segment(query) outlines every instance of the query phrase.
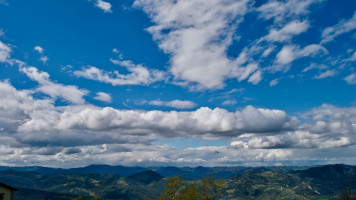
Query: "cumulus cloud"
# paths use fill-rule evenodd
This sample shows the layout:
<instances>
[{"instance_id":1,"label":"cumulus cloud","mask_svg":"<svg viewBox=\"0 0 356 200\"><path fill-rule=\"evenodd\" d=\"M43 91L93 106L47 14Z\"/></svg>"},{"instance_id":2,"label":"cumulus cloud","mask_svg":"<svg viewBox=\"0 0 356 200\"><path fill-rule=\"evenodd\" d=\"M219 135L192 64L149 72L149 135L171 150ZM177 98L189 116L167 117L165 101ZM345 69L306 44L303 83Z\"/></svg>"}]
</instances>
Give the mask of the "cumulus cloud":
<instances>
[{"instance_id":1,"label":"cumulus cloud","mask_svg":"<svg viewBox=\"0 0 356 200\"><path fill-rule=\"evenodd\" d=\"M101 9L106 13L109 13L113 11L111 9L112 5L110 3L102 0L97 0L95 4L95 6Z\"/></svg>"},{"instance_id":2,"label":"cumulus cloud","mask_svg":"<svg viewBox=\"0 0 356 200\"><path fill-rule=\"evenodd\" d=\"M350 19L346 20L342 20L335 25L327 28L323 30L322 35L322 39L321 43L327 43L331 41L335 38L340 35L354 30L355 28L356 30L356 13L355 11L353 15Z\"/></svg>"},{"instance_id":3,"label":"cumulus cloud","mask_svg":"<svg viewBox=\"0 0 356 200\"><path fill-rule=\"evenodd\" d=\"M86 102L82 97L88 93L88 91L86 90L80 89L79 90L77 86L71 85L65 85L57 83L52 82L49 77L51 76L46 72L42 72L37 69L38 68L25 66L20 66L20 71L26 74L30 79L39 83L39 87L35 90L41 92L50 96L55 99L59 97L60 97L69 102L77 104L82 104Z\"/></svg>"},{"instance_id":4,"label":"cumulus cloud","mask_svg":"<svg viewBox=\"0 0 356 200\"><path fill-rule=\"evenodd\" d=\"M7 81L3 82L0 81L0 108L1 112L0 119L0 126L2 130L2 133L13 133L17 132L19 126L25 123L29 119L31 118L31 113L38 111L42 111L47 114L49 114L47 120L50 121L52 114L50 114L53 108L53 101L49 99L35 101L32 96L33 91L28 90L24 90L18 91ZM37 125L40 126L40 124Z\"/></svg>"},{"instance_id":5,"label":"cumulus cloud","mask_svg":"<svg viewBox=\"0 0 356 200\"><path fill-rule=\"evenodd\" d=\"M112 72L108 72L93 66L82 67L82 70L73 72L76 76L98 81L110 84L114 86L121 85L148 85L155 82L164 80L166 75L163 71L155 70L147 68L140 64L136 65L132 61L128 60L117 60L111 59L111 62L115 64L126 68L130 73L126 74L121 74L117 71Z\"/></svg>"},{"instance_id":6,"label":"cumulus cloud","mask_svg":"<svg viewBox=\"0 0 356 200\"><path fill-rule=\"evenodd\" d=\"M194 89L210 89L223 88L225 79L236 78L240 81L247 79L254 71L250 72L248 67L242 65L238 59L230 59L226 54L228 47L232 44L233 35L237 27L238 23L242 21L243 17L247 11L248 0L237 1L223 0L224 1L210 0L205 1L193 0L168 1L162 0L157 1L135 0L134 6L143 9L155 24L147 29L153 36L154 40L158 42L160 48L165 52L171 55L170 66L170 71L177 83L190 86ZM257 79L259 72L250 82L254 84L258 83Z\"/></svg>"},{"instance_id":7,"label":"cumulus cloud","mask_svg":"<svg viewBox=\"0 0 356 200\"><path fill-rule=\"evenodd\" d=\"M345 81L350 85L355 85L356 83L356 73L353 73L349 75L344 78Z\"/></svg>"},{"instance_id":8,"label":"cumulus cloud","mask_svg":"<svg viewBox=\"0 0 356 200\"><path fill-rule=\"evenodd\" d=\"M188 109L193 108L197 106L197 104L191 101L183 100L184 101L180 100L165 101L157 100L152 100L154 101L149 101L148 104L158 106L163 106L170 107L178 109Z\"/></svg>"},{"instance_id":9,"label":"cumulus cloud","mask_svg":"<svg viewBox=\"0 0 356 200\"><path fill-rule=\"evenodd\" d=\"M103 92L98 92L94 98L94 99L109 103L113 102L112 101L111 95Z\"/></svg>"},{"instance_id":10,"label":"cumulus cloud","mask_svg":"<svg viewBox=\"0 0 356 200\"><path fill-rule=\"evenodd\" d=\"M2 157L1 163L26 165L25 159L27 163L63 166L63 161L70 161L71 166L90 164L96 162L131 165L144 164L151 164L200 165L206 163L213 165L224 164L236 164L255 165L278 161L287 163L297 157L306 160L313 160L318 154L340 159L338 154L332 153L337 148L348 147L352 157L352 147L355 143L356 107L342 108L326 105L313 109L301 115L304 124L299 124L297 119L280 110L263 109L249 106L239 111L232 112L219 108L200 108L194 111L185 112L169 111L171 112L134 110L121 110L109 107L102 108L91 105L81 105L56 107L52 99L34 99L32 90L17 90L8 82L0 82L0 140L5 142L0 145L0 155L7 155ZM162 143L152 142L164 138L176 138L185 138L196 137L235 138L229 146L206 146L194 148L184 148L179 151ZM329 154L324 153L331 148L335 149ZM342 151L347 152L348 148Z\"/></svg>"},{"instance_id":11,"label":"cumulus cloud","mask_svg":"<svg viewBox=\"0 0 356 200\"><path fill-rule=\"evenodd\" d=\"M306 122L294 131L287 131L283 134L264 136L259 136L255 134L247 134L239 136L237 140L232 142L231 146L235 148L255 148L259 149L272 148L321 148L319 149L342 147L352 145L354 145L356 141L355 135L356 131L356 107L346 108L340 108L325 104L306 113L304 113L303 118L305 118Z\"/></svg>"},{"instance_id":12,"label":"cumulus cloud","mask_svg":"<svg viewBox=\"0 0 356 200\"><path fill-rule=\"evenodd\" d=\"M273 149L294 148L318 148L322 149L329 148L334 148L348 146L353 143L351 141L348 137L333 138L321 137L318 135L307 132L297 131L292 133L287 133L286 135L266 136L262 136L245 138L241 139L246 141L245 142L241 141L235 141L231 143L231 146L237 148L262 149L268 149L275 148Z\"/></svg>"},{"instance_id":13,"label":"cumulus cloud","mask_svg":"<svg viewBox=\"0 0 356 200\"><path fill-rule=\"evenodd\" d=\"M2 112L11 114L3 119L18 121L17 114L13 114L12 111L15 107L18 112L29 113L22 115L25 119L16 126L12 126L12 129L22 132L26 132L26 137L20 138L24 140L32 135L36 137L44 131L52 134L40 136L41 140L47 140L46 137L54 137L52 142L56 143L59 138L65 138L70 136L75 137L81 136L81 131L85 131L86 133L93 132L93 137L110 137L110 134L123 138L124 135L143 135L157 134L163 137L189 137L193 135L198 135L211 134L217 137L224 137L228 135L238 135L248 132L273 132L292 129L296 127L298 122L294 117L290 117L284 112L280 110L273 110L257 108L249 106L240 111L232 112L219 108L212 109L203 107L194 111L186 112L180 112L174 111L166 112L155 110L151 111L129 110L120 110L109 107L101 108L88 105L71 106L63 107L56 109L51 100L46 100L47 103L37 109L34 105L40 105L41 100L33 100L29 92L19 91L14 88L8 83L0 83L8 92L1 96L4 103L9 98L13 99L11 105L17 105L10 108L5 103ZM15 95L29 99L28 102L21 102ZM121 130L119 135L115 134L117 130ZM80 140L89 140L85 137ZM101 132L96 136L95 132Z\"/></svg>"},{"instance_id":14,"label":"cumulus cloud","mask_svg":"<svg viewBox=\"0 0 356 200\"><path fill-rule=\"evenodd\" d=\"M223 109L218 108L214 109L204 108L199 108L198 110L190 112L179 112L173 111L169 112L155 111L127 111L110 108L85 109L77 113L68 111L64 112L58 124L58 128L63 129L91 129L95 130L106 129L117 129L122 126L129 130L142 130L140 131L159 133L166 137L176 137L182 134L195 135L208 134L206 133L214 134L218 137L222 137L227 134L238 135L245 132L273 132L285 129L292 129L298 123L296 119L288 116L285 112L278 110L257 109L251 106L247 106L244 110L231 113Z\"/></svg>"}]
</instances>

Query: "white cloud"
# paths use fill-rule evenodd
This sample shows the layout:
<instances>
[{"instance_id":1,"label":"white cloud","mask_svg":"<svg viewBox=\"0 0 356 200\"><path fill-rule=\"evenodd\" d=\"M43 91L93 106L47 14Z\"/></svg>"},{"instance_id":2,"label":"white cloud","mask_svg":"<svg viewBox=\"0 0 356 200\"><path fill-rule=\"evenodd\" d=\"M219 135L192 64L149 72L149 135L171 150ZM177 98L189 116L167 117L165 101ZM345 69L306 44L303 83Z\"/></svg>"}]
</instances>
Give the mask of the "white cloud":
<instances>
[{"instance_id":1,"label":"white cloud","mask_svg":"<svg viewBox=\"0 0 356 200\"><path fill-rule=\"evenodd\" d=\"M94 99L109 103L113 102L112 101L111 95L103 92L98 92L96 97L94 97Z\"/></svg>"},{"instance_id":2,"label":"white cloud","mask_svg":"<svg viewBox=\"0 0 356 200\"><path fill-rule=\"evenodd\" d=\"M276 57L276 62L279 64L285 65L290 63L291 62L296 59L295 51L295 47L293 46L291 46L287 45L289 46L284 46L281 51L280 50Z\"/></svg>"},{"instance_id":3,"label":"white cloud","mask_svg":"<svg viewBox=\"0 0 356 200\"><path fill-rule=\"evenodd\" d=\"M79 90L77 86L71 85L65 85L57 83L53 83L49 78L49 73L45 72L38 71L38 69L34 67L28 67L20 66L20 71L21 71L27 75L30 79L35 81L39 83L40 86L36 89L38 91L48 95L55 99L59 97L60 97L69 102L77 104L82 104L86 102L82 97L88 93L88 91L86 90L80 89Z\"/></svg>"},{"instance_id":4,"label":"white cloud","mask_svg":"<svg viewBox=\"0 0 356 200\"><path fill-rule=\"evenodd\" d=\"M328 70L320 74L315 76L316 79L321 79L329 77L333 77L333 76L337 75L338 71L336 70Z\"/></svg>"},{"instance_id":5,"label":"white cloud","mask_svg":"<svg viewBox=\"0 0 356 200\"><path fill-rule=\"evenodd\" d=\"M39 140L48 144L63 144L67 139L76 140L66 144L75 143L95 142L122 141L127 140L134 136L145 136L146 142L153 135L157 135L152 138L163 137L169 138L174 137L213 134L216 137L222 137L242 134L248 132L273 132L284 130L294 129L298 122L295 118L289 116L284 112L280 110L273 110L256 108L249 106L240 111L230 112L224 109L217 108L213 109L203 107L194 111L186 112L180 112L174 111L166 112L155 110L151 111L133 110L120 110L109 107L102 108L89 105L84 105L55 107L52 100L34 100L29 92L19 91L14 88L8 83L1 82L1 87L8 92L1 92L1 101L4 102L2 109L2 120L9 121L13 120L16 126L8 126L14 131L16 131L22 142L28 142L35 143ZM42 135L43 131L49 133L46 135ZM25 113L20 115L22 118L18 118L19 113ZM90 138L84 135L90 133ZM119 129L120 134L117 134Z\"/></svg>"},{"instance_id":6,"label":"white cloud","mask_svg":"<svg viewBox=\"0 0 356 200\"><path fill-rule=\"evenodd\" d=\"M356 73L353 73L349 75L344 78L345 81L350 85L355 85L356 83Z\"/></svg>"},{"instance_id":7,"label":"white cloud","mask_svg":"<svg viewBox=\"0 0 356 200\"><path fill-rule=\"evenodd\" d=\"M111 9L112 5L110 3L102 0L97 0L95 4L95 6L101 9L105 12L109 12L109 13L113 11Z\"/></svg>"},{"instance_id":8,"label":"white cloud","mask_svg":"<svg viewBox=\"0 0 356 200\"><path fill-rule=\"evenodd\" d=\"M238 60L228 58L226 54L228 47L232 44L233 35L236 29L238 23L242 21L243 17L247 11L247 0L237 1L224 0L220 1L214 0L208 0L204 1L196 0L182 0L178 1L154 0L136 0L133 5L144 10L155 24L147 29L158 43L160 48L167 53L171 55L170 65L170 71L177 83L190 86L194 89L215 89L224 87L224 80L231 78L237 78L244 81L241 77L248 69L241 65Z\"/></svg>"},{"instance_id":9,"label":"white cloud","mask_svg":"<svg viewBox=\"0 0 356 200\"><path fill-rule=\"evenodd\" d=\"M128 74L121 74L117 71L111 72L107 72L103 70L93 66L89 66L84 68L80 71L75 71L73 72L76 76L111 84L114 86L121 85L148 85L155 82L165 80L165 73L162 71L149 69L141 65L135 65L132 61L126 60L118 60L110 59L114 64L119 65L126 68L130 73Z\"/></svg>"},{"instance_id":10,"label":"white cloud","mask_svg":"<svg viewBox=\"0 0 356 200\"><path fill-rule=\"evenodd\" d=\"M46 56L42 56L42 58L41 56L39 60L43 62L43 63L47 63L48 59L48 57Z\"/></svg>"},{"instance_id":11,"label":"white cloud","mask_svg":"<svg viewBox=\"0 0 356 200\"><path fill-rule=\"evenodd\" d=\"M270 81L269 85L272 86L274 86L278 84L279 83L279 79L272 79L274 80Z\"/></svg>"},{"instance_id":12,"label":"white cloud","mask_svg":"<svg viewBox=\"0 0 356 200\"><path fill-rule=\"evenodd\" d=\"M201 165L208 162L208 165L230 164L259 165L277 161L289 163L301 159L310 161L320 157L332 159L346 160L354 157L354 147L356 131L356 107L338 108L327 104L302 114L303 124L299 125L297 120L280 110L261 109L248 106L240 111L232 112L218 108L213 109L203 108L188 112L179 112L175 111L165 112L155 110L151 111L133 110L120 110L109 107L102 108L89 105L63 106L57 107L51 99L40 100L32 97L34 91L16 89L8 82L0 82L0 126L1 130L0 139L5 142L0 146L1 163L21 165L36 164L51 166L63 166L68 162L73 166L81 166L99 162L103 163L133 165L149 164ZM229 146L205 146L194 148L183 148L178 151L172 147L152 141L165 138L213 137L218 138L234 138ZM335 148L342 148L342 156L335 152Z\"/></svg>"},{"instance_id":13,"label":"white cloud","mask_svg":"<svg viewBox=\"0 0 356 200\"><path fill-rule=\"evenodd\" d=\"M237 140L231 143L232 146L236 148L255 148L259 149L270 148L318 148L323 149L341 147L353 145L355 144L356 122L356 107L344 108L339 108L329 105L323 105L303 114L305 123L296 130L292 131L287 131L282 134L263 136L255 134L247 134L239 136Z\"/></svg>"},{"instance_id":14,"label":"white cloud","mask_svg":"<svg viewBox=\"0 0 356 200\"><path fill-rule=\"evenodd\" d=\"M319 54L327 54L328 52L323 46L316 44L310 44L301 49L297 46L293 45L285 45L279 52L276 57L276 63L281 65L285 65L289 64L296 59L303 57L314 56L315 56Z\"/></svg>"},{"instance_id":15,"label":"white cloud","mask_svg":"<svg viewBox=\"0 0 356 200\"><path fill-rule=\"evenodd\" d=\"M334 38L340 35L354 30L355 28L356 30L356 13L355 11L351 19L346 20L342 20L335 25L331 27L327 27L322 33L322 39L321 43L327 43L333 40L334 40Z\"/></svg>"},{"instance_id":16,"label":"white cloud","mask_svg":"<svg viewBox=\"0 0 356 200\"><path fill-rule=\"evenodd\" d=\"M10 57L11 49L8 45L4 44L1 40L0 42L0 62L8 62Z\"/></svg>"},{"instance_id":17,"label":"white cloud","mask_svg":"<svg viewBox=\"0 0 356 200\"><path fill-rule=\"evenodd\" d=\"M308 8L313 4L318 3L324 1L322 0L291 0L287 1L269 0L269 1L258 8L257 11L260 12L260 16L265 19L274 19L275 22L279 22L284 21L297 16L300 16L308 14L309 12Z\"/></svg>"},{"instance_id":18,"label":"white cloud","mask_svg":"<svg viewBox=\"0 0 356 200\"><path fill-rule=\"evenodd\" d=\"M121 53L118 51L119 50L115 48L111 51L113 51L113 53Z\"/></svg>"},{"instance_id":19,"label":"white cloud","mask_svg":"<svg viewBox=\"0 0 356 200\"><path fill-rule=\"evenodd\" d=\"M272 47L269 47L263 52L262 57L266 57L270 55L275 49L275 46L270 46Z\"/></svg>"},{"instance_id":20,"label":"white cloud","mask_svg":"<svg viewBox=\"0 0 356 200\"><path fill-rule=\"evenodd\" d=\"M300 21L296 20L289 23L279 30L274 28L270 30L268 35L262 38L261 40L265 40L275 42L282 42L290 40L293 36L298 35L304 32L309 28L309 24L308 21Z\"/></svg>"},{"instance_id":21,"label":"white cloud","mask_svg":"<svg viewBox=\"0 0 356 200\"><path fill-rule=\"evenodd\" d=\"M39 46L35 46L34 49L36 51L41 54L45 53L44 52L44 49L43 48Z\"/></svg>"},{"instance_id":22,"label":"white cloud","mask_svg":"<svg viewBox=\"0 0 356 200\"><path fill-rule=\"evenodd\" d=\"M306 46L302 49L297 51L298 58L299 57L301 57L314 56L318 54L328 54L328 51L322 46L318 44L311 44L307 46Z\"/></svg>"},{"instance_id":23,"label":"white cloud","mask_svg":"<svg viewBox=\"0 0 356 200\"><path fill-rule=\"evenodd\" d=\"M193 108L197 106L197 104L191 101L181 100L163 101L159 100L155 100L153 101L149 101L148 104L158 106L163 106L170 107L178 109L188 109Z\"/></svg>"},{"instance_id":24,"label":"white cloud","mask_svg":"<svg viewBox=\"0 0 356 200\"><path fill-rule=\"evenodd\" d=\"M18 127L27 122L34 116L39 117L43 113L47 117L44 122L48 123L52 119L53 115L52 111L53 109L53 101L48 99L42 100L34 100L32 96L33 91L27 90L17 90L8 82L4 82L0 81L0 126L4 133L14 133L18 131ZM40 122L37 127L41 126Z\"/></svg>"},{"instance_id":25,"label":"white cloud","mask_svg":"<svg viewBox=\"0 0 356 200\"><path fill-rule=\"evenodd\" d=\"M44 49L40 46L36 46L35 45L34 50L38 52L41 56L39 60L44 63L47 63L48 59L49 60L48 56L45 56L44 53Z\"/></svg>"},{"instance_id":26,"label":"white cloud","mask_svg":"<svg viewBox=\"0 0 356 200\"><path fill-rule=\"evenodd\" d=\"M248 82L253 83L251 84L257 85L262 79L262 73L261 71L257 71L249 77Z\"/></svg>"},{"instance_id":27,"label":"white cloud","mask_svg":"<svg viewBox=\"0 0 356 200\"><path fill-rule=\"evenodd\" d=\"M345 61L356 61L356 51L355 51L352 56L344 60Z\"/></svg>"},{"instance_id":28,"label":"white cloud","mask_svg":"<svg viewBox=\"0 0 356 200\"><path fill-rule=\"evenodd\" d=\"M321 70L329 68L325 65L323 64L318 64L312 63L310 66L305 68L302 72L306 72L312 70L313 69L317 69Z\"/></svg>"},{"instance_id":29,"label":"white cloud","mask_svg":"<svg viewBox=\"0 0 356 200\"><path fill-rule=\"evenodd\" d=\"M236 105L237 103L237 101L235 100L227 100L225 101L221 104L225 106L230 105Z\"/></svg>"}]
</instances>

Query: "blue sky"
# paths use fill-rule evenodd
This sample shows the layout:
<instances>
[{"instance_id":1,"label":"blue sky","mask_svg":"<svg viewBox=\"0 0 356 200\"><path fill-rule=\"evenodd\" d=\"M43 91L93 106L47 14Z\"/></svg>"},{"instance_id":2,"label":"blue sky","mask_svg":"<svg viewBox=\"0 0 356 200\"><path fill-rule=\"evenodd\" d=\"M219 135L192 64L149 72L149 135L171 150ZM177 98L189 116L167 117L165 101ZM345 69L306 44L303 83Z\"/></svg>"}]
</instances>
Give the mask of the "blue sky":
<instances>
[{"instance_id":1,"label":"blue sky","mask_svg":"<svg viewBox=\"0 0 356 200\"><path fill-rule=\"evenodd\" d=\"M0 0L0 165L37 165L71 167L98 163L147 166L156 165L194 166L199 165L294 165L340 163L355 164L356 158L353 154L356 142L356 71L356 2L347 0L291 0L287 1L267 0L171 0L67 0L55 1L37 0L29 2L22 0Z\"/></svg>"}]
</instances>

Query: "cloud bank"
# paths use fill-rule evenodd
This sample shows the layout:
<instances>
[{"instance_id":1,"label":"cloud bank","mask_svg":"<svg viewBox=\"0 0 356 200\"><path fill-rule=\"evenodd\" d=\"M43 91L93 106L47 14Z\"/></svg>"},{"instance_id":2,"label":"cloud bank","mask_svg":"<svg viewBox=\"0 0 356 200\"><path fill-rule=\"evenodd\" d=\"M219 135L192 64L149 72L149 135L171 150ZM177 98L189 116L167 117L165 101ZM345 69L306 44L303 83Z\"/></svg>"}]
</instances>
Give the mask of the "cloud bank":
<instances>
[{"instance_id":1,"label":"cloud bank","mask_svg":"<svg viewBox=\"0 0 356 200\"><path fill-rule=\"evenodd\" d=\"M104 162L110 157L115 159L109 163L116 164L135 164L139 163L152 164L195 164L209 163L213 165L220 164L235 164L239 162L250 163L284 161L289 161L293 156L300 153L298 149L314 149L312 153L320 153L318 149L327 149L347 147L353 148L356 140L356 107L340 108L328 105L324 105L303 114L304 123L300 124L296 117L287 115L284 111L258 108L248 106L236 112L230 112L224 109L218 108L213 109L202 107L192 111L166 111L122 110L109 107L97 107L89 104L81 105L55 106L53 99L37 99L33 97L34 91L28 90L17 90L9 82L3 81L0 85L0 110L2 114L0 118L0 139L5 142L0 145L1 153L9 155L0 162L9 164L13 163L24 164L20 157L34 164L38 163L57 164L64 160L75 162L75 159L82 160L82 164L92 162L94 158ZM194 138L219 139L232 140L230 145L218 147L211 146L181 149L178 154L176 148L153 142L164 138ZM90 154L90 158L79 158ZM236 153L241 153L241 157L236 157Z\"/></svg>"}]
</instances>

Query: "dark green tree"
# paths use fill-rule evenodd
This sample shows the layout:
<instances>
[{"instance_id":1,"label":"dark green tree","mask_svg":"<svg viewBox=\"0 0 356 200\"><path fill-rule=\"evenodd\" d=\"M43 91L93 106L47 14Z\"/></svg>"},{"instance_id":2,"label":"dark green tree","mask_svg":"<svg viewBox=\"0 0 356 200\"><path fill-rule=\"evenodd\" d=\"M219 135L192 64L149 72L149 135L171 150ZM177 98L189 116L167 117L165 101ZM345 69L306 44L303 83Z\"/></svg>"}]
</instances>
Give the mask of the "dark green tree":
<instances>
[{"instance_id":1,"label":"dark green tree","mask_svg":"<svg viewBox=\"0 0 356 200\"><path fill-rule=\"evenodd\" d=\"M165 185L166 185L164 193L159 197L158 196L157 200L211 200L216 199L222 194L223 182L224 181L218 180L217 181L213 175L203 176L200 181L190 181L181 176L177 175L176 176L165 179ZM150 199L145 199L148 200Z\"/></svg>"},{"instance_id":2,"label":"dark green tree","mask_svg":"<svg viewBox=\"0 0 356 200\"><path fill-rule=\"evenodd\" d=\"M341 190L338 196L332 199L335 200L356 200L356 194L354 190L350 188L346 188L346 189Z\"/></svg>"}]
</instances>

